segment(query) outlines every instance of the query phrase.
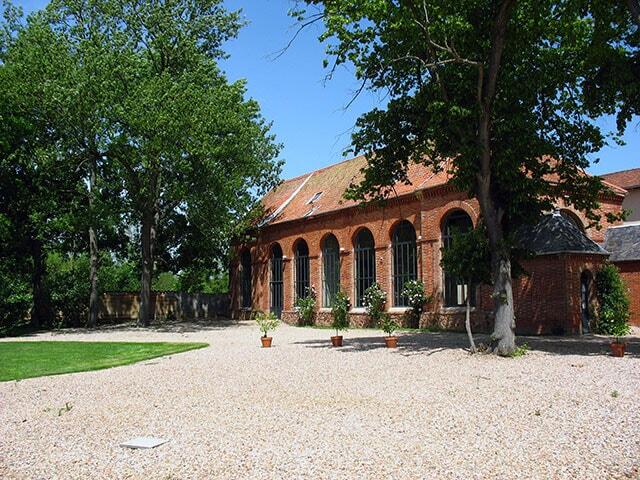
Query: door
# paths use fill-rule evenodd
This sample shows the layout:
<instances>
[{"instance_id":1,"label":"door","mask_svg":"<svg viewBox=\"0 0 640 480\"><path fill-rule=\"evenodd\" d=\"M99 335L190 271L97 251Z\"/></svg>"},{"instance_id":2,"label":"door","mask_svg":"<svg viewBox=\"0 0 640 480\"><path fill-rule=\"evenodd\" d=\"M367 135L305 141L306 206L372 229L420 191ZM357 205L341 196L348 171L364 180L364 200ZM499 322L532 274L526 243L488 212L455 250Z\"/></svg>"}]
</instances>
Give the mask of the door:
<instances>
[{"instance_id":1,"label":"door","mask_svg":"<svg viewBox=\"0 0 640 480\"><path fill-rule=\"evenodd\" d=\"M582 327L582 333L586 334L590 333L590 314L589 310L590 304L590 296L592 280L592 274L588 271L584 271L581 276L581 305Z\"/></svg>"}]
</instances>

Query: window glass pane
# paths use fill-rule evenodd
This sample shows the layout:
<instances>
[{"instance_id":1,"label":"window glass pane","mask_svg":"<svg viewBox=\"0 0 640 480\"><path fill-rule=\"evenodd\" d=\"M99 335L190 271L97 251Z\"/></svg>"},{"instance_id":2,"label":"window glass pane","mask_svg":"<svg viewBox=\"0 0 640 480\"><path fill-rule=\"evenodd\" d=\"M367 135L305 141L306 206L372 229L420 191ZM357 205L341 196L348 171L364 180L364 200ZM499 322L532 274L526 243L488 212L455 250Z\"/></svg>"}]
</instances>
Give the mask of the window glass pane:
<instances>
[{"instance_id":1,"label":"window glass pane","mask_svg":"<svg viewBox=\"0 0 640 480\"><path fill-rule=\"evenodd\" d=\"M304 240L300 240L296 245L295 256L295 287L296 299L301 298L305 298L309 292L310 283L309 252L307 244Z\"/></svg>"},{"instance_id":2,"label":"window glass pane","mask_svg":"<svg viewBox=\"0 0 640 480\"><path fill-rule=\"evenodd\" d=\"M408 299L402 295L403 286L408 280L417 280L417 256L416 237L415 230L410 222L404 220L396 228L393 235L393 278L394 306L408 306Z\"/></svg>"},{"instance_id":3,"label":"window glass pane","mask_svg":"<svg viewBox=\"0 0 640 480\"><path fill-rule=\"evenodd\" d=\"M270 281L270 310L279 318L281 317L283 306L284 297L283 272L283 256L281 247L277 244L272 248Z\"/></svg>"},{"instance_id":4,"label":"window glass pane","mask_svg":"<svg viewBox=\"0 0 640 480\"><path fill-rule=\"evenodd\" d=\"M364 293L375 281L376 274L375 267L375 245L373 236L368 229L362 229L356 238L355 247L355 275L356 297L356 307L363 307L363 299Z\"/></svg>"},{"instance_id":5,"label":"window glass pane","mask_svg":"<svg viewBox=\"0 0 640 480\"><path fill-rule=\"evenodd\" d=\"M322 253L323 263L323 305L326 307L332 307L334 298L339 289L340 281L340 270L339 247L338 242L334 235L329 235L324 241Z\"/></svg>"}]
</instances>

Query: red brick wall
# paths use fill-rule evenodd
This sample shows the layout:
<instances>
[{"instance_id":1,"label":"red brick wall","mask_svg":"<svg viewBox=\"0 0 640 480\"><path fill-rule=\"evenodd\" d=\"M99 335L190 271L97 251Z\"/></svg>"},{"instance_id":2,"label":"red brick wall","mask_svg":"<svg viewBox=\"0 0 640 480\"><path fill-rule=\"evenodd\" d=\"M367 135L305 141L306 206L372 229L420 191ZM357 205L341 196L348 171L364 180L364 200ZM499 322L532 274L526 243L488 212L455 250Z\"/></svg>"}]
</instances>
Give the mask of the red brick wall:
<instances>
[{"instance_id":1,"label":"red brick wall","mask_svg":"<svg viewBox=\"0 0 640 480\"><path fill-rule=\"evenodd\" d=\"M630 304L630 310L631 314L630 321L631 324L640 327L640 261L626 261L624 262L616 262L615 264L619 269L622 277L629 290Z\"/></svg>"},{"instance_id":2,"label":"red brick wall","mask_svg":"<svg viewBox=\"0 0 640 480\"><path fill-rule=\"evenodd\" d=\"M296 321L293 310L294 296L294 245L301 237L308 243L310 258L310 280L318 293L318 301L321 302L321 247L323 238L330 233L335 235L341 248L340 273L341 286L354 299L353 270L353 240L362 227L369 228L375 239L377 281L387 293L387 305L392 307L392 266L391 235L396 224L403 219L410 221L416 230L418 254L418 277L424 281L427 292L433 295L434 301L420 321L421 325L458 330L464 330L464 308L441 308L442 271L440 267L441 226L447 214L456 209L467 211L475 224L479 214L479 206L476 200L445 186L387 202L384 206L357 207L316 216L300 221L273 224L261 229L255 242L242 248L249 248L252 260L252 304L254 310L269 311L269 262L271 246L276 242L282 247L284 258L284 321ZM552 333L579 333L581 327L579 307L580 269L593 260L559 256L537 258L528 265L532 276L518 280L514 286L518 332L535 334ZM483 286L478 293L476 306L472 315L473 328L477 331L490 331L492 327L492 302L489 288ZM239 309L238 266L237 260L231 265L232 309L236 318L247 315ZM317 323L330 322L328 312L320 309ZM613 201L603 203L605 211L619 209L620 204ZM587 233L596 240L601 240L602 233L590 228ZM352 321L361 325L367 322L355 311ZM403 314L392 309L391 313L402 320Z\"/></svg>"}]
</instances>

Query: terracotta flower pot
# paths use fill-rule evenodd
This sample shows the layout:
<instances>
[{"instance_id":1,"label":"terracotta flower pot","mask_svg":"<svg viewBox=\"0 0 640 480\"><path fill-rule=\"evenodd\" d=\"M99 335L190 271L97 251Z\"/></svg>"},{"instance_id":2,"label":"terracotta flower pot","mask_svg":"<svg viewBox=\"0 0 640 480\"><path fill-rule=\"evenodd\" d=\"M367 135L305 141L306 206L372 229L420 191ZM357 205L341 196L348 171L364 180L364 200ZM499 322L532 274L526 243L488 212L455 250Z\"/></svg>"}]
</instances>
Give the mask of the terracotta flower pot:
<instances>
[{"instance_id":1,"label":"terracotta flower pot","mask_svg":"<svg viewBox=\"0 0 640 480\"><path fill-rule=\"evenodd\" d=\"M272 343L272 337L263 337L265 336L261 337L262 347L265 348L270 348Z\"/></svg>"},{"instance_id":2,"label":"terracotta flower pot","mask_svg":"<svg viewBox=\"0 0 640 480\"><path fill-rule=\"evenodd\" d=\"M625 348L626 344L621 342L611 342L610 345L612 351L612 355L615 357L623 357L625 352Z\"/></svg>"},{"instance_id":3,"label":"terracotta flower pot","mask_svg":"<svg viewBox=\"0 0 640 480\"><path fill-rule=\"evenodd\" d=\"M396 348L397 346L398 338L395 336L386 336L388 337L384 337L386 346L388 348Z\"/></svg>"},{"instance_id":4,"label":"terracotta flower pot","mask_svg":"<svg viewBox=\"0 0 640 480\"><path fill-rule=\"evenodd\" d=\"M340 336L331 336L331 342L333 347L341 347L343 344L343 336L339 335Z\"/></svg>"}]
</instances>

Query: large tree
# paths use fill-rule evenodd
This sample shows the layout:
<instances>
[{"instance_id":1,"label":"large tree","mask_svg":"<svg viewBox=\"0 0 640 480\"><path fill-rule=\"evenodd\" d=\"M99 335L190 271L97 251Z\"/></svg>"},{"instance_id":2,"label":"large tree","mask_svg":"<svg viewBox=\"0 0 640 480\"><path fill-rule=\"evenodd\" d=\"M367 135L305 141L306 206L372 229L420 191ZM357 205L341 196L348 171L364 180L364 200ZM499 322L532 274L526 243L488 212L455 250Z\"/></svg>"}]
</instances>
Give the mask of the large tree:
<instances>
[{"instance_id":1,"label":"large tree","mask_svg":"<svg viewBox=\"0 0 640 480\"><path fill-rule=\"evenodd\" d=\"M589 6L595 4L607 9L610 2L538 0L397 0L306 0L317 9L311 15L308 9L294 12L305 24L323 20L326 29L320 38L328 43L331 70L350 63L362 87L384 92L389 103L383 108L377 108L359 117L353 140L355 150L367 154L368 164L359 183L350 186L347 197L364 200L388 196L397 182L407 182L407 166L412 162L424 163L435 171L445 169L451 173L451 184L479 200L491 255L495 323L493 334L495 352L509 355L515 348L515 323L513 303L511 263L514 231L523 223L534 223L542 212L552 209L560 198L584 213L594 223L599 222L598 197L605 189L599 179L583 174L589 165L588 156L602 149L607 137L589 116L583 95L586 80L593 77L593 42L596 24ZM617 19L619 31L631 32L634 27L628 10L618 8L606 10Z\"/></svg>"},{"instance_id":2,"label":"large tree","mask_svg":"<svg viewBox=\"0 0 640 480\"><path fill-rule=\"evenodd\" d=\"M150 292L155 263L159 258L180 264L179 259L189 258L203 267L217 265L231 235L243 227L243 222L256 207L256 197L275 184L281 164L273 160L279 151L255 101L246 99L244 82L229 82L216 63L224 56L222 44L236 35L241 25L238 12L227 12L219 0L169 0L153 2L102 0L54 0L49 7L55 26L80 49L91 49L104 67L98 71L103 96L105 122L116 132L107 148L109 161L117 163L123 182L131 222L137 226L142 261L140 324L145 325L150 321Z\"/></svg>"},{"instance_id":3,"label":"large tree","mask_svg":"<svg viewBox=\"0 0 640 480\"><path fill-rule=\"evenodd\" d=\"M56 29L55 18L43 11L31 16L26 24L17 20L15 13L4 21L6 32L3 51L3 63L0 73L2 77L7 134L15 136L15 141L7 145L2 160L7 170L6 180L10 182L3 190L11 199L16 215L31 219L31 232L20 236L19 221L15 225L14 242L33 243L28 237L40 234L38 257L46 258L46 250L53 248L75 254L87 248L91 257L89 313L86 324L93 327L97 321L98 295L98 244L113 246L115 241L122 238L120 216L120 183L107 159L108 147L115 132L105 120L103 90L108 87L99 83L104 76L100 74L107 66L100 62L99 45L76 42ZM42 262L33 260L34 278L44 279L45 275L37 273ZM34 215L33 211L41 210L44 206L50 209L47 215ZM36 318L41 301L36 293L34 299ZM65 213L65 222L52 222L50 218L59 217ZM21 185L23 175L25 186L21 189L9 187ZM34 293L44 289L34 284ZM6 5L6 12L11 13L11 7ZM16 126L29 126L28 130ZM57 242L47 242L47 237Z\"/></svg>"}]
</instances>

